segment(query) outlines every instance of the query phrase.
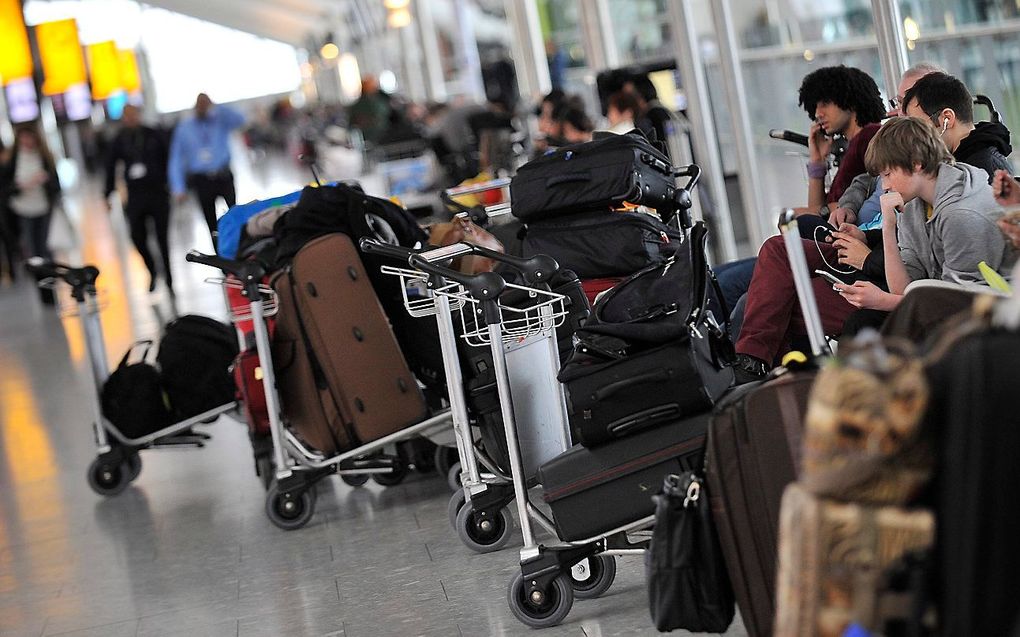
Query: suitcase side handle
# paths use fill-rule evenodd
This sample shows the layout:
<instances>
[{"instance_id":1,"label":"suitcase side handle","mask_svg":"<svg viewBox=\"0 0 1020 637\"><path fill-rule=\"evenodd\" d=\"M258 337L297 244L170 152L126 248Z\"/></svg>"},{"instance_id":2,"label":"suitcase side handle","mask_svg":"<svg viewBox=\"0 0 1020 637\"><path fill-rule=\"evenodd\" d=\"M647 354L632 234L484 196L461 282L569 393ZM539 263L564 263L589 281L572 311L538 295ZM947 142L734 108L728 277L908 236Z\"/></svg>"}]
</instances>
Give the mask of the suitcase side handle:
<instances>
[{"instance_id":1,"label":"suitcase side handle","mask_svg":"<svg viewBox=\"0 0 1020 637\"><path fill-rule=\"evenodd\" d=\"M591 176L589 172L585 172L581 173L571 173L553 176L548 178L546 181L546 186L551 187L567 183L587 182L591 180Z\"/></svg>"}]
</instances>

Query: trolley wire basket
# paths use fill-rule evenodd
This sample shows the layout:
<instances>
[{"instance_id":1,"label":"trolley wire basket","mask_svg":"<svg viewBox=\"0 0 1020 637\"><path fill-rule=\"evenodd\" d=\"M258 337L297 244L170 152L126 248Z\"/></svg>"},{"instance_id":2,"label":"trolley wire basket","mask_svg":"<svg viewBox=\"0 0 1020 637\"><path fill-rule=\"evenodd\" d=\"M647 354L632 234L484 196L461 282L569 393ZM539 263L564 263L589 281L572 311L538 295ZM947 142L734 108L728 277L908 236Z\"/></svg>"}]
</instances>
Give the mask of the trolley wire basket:
<instances>
[{"instance_id":1,"label":"trolley wire basket","mask_svg":"<svg viewBox=\"0 0 1020 637\"><path fill-rule=\"evenodd\" d=\"M278 296L273 288L265 284L259 284L258 289L262 299L263 313L264 317L270 317L275 315L279 310ZM229 303L229 319L235 323L253 320L253 316L249 304L239 306ZM244 286L241 281L233 277L210 277L205 279L206 283L221 285L225 290L243 290Z\"/></svg>"},{"instance_id":2,"label":"trolley wire basket","mask_svg":"<svg viewBox=\"0 0 1020 637\"><path fill-rule=\"evenodd\" d=\"M427 286L429 275L421 271L385 265L380 268L382 273L398 277L401 282L401 290L405 308L412 317L418 318L436 315L437 311L435 293L446 291L452 288L460 288L459 284L453 283L443 287L439 290L429 290ZM465 305L463 299L446 294L450 299L451 312L459 310Z\"/></svg>"},{"instance_id":3,"label":"trolley wire basket","mask_svg":"<svg viewBox=\"0 0 1020 637\"><path fill-rule=\"evenodd\" d=\"M509 344L520 342L534 336L548 335L563 323L566 315L565 296L548 291L507 283L506 290L497 302L500 312L501 337L503 342ZM458 285L455 289L445 288L435 292L463 302L460 317L462 329L460 336L468 345L475 347L485 347L490 345L490 334L487 325L477 319L482 313L481 302L468 293L463 287ZM505 299L514 299L512 303Z\"/></svg>"}]
</instances>

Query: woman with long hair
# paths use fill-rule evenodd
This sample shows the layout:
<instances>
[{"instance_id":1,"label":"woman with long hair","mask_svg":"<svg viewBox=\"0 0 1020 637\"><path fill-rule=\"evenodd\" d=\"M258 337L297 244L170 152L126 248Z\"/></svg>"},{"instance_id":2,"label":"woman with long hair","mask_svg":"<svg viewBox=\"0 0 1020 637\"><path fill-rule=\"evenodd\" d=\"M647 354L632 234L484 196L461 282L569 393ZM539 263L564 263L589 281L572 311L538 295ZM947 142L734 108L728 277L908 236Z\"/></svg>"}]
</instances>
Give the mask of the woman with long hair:
<instances>
[{"instance_id":1,"label":"woman with long hair","mask_svg":"<svg viewBox=\"0 0 1020 637\"><path fill-rule=\"evenodd\" d=\"M38 256L48 260L52 258L47 242L52 212L60 191L54 160L38 130L33 124L16 128L15 140L9 160L0 173L0 194L20 226L24 257Z\"/></svg>"}]
</instances>

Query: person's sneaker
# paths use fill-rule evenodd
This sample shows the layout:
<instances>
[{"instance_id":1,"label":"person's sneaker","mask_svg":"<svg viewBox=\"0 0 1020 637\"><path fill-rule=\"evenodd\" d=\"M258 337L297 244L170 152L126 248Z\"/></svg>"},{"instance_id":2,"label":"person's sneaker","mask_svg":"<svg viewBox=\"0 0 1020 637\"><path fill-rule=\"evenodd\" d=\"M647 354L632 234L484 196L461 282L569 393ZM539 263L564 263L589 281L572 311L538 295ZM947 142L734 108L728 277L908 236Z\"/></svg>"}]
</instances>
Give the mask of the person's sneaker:
<instances>
[{"instance_id":1,"label":"person's sneaker","mask_svg":"<svg viewBox=\"0 0 1020 637\"><path fill-rule=\"evenodd\" d=\"M735 384L739 385L762 380L765 378L769 371L769 367L765 362L750 355L737 353L733 366L735 379Z\"/></svg>"}]
</instances>

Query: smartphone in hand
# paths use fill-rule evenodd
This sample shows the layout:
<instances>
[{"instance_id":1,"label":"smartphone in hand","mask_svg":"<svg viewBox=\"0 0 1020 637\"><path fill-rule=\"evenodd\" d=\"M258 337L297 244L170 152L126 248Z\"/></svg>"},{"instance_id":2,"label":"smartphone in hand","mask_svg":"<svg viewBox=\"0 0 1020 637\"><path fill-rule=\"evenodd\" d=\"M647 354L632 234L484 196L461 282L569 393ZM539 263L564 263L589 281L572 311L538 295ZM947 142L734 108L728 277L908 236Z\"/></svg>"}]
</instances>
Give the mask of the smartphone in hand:
<instances>
[{"instance_id":1,"label":"smartphone in hand","mask_svg":"<svg viewBox=\"0 0 1020 637\"><path fill-rule=\"evenodd\" d=\"M833 284L839 284L846 285L846 283L829 272L817 269L813 272Z\"/></svg>"}]
</instances>

